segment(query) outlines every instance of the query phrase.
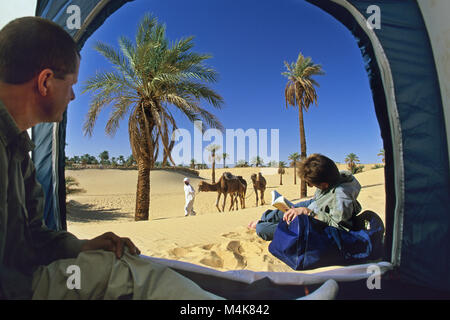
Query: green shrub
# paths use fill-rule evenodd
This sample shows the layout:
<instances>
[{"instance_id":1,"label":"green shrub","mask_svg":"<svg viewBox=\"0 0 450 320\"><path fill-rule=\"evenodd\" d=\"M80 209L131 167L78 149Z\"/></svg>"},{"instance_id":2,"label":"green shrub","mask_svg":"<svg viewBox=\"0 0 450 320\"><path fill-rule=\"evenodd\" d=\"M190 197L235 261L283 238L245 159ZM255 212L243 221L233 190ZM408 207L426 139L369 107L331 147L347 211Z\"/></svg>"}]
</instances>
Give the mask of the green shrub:
<instances>
[{"instance_id":1,"label":"green shrub","mask_svg":"<svg viewBox=\"0 0 450 320\"><path fill-rule=\"evenodd\" d=\"M70 176L66 176L65 179L66 195L73 194L77 193L84 192L84 190L76 187L80 186L79 185L79 183L74 177Z\"/></svg>"},{"instance_id":2,"label":"green shrub","mask_svg":"<svg viewBox=\"0 0 450 320\"><path fill-rule=\"evenodd\" d=\"M352 169L352 174L354 174L358 173L363 172L363 170L365 166L364 165L360 165L358 166L354 166Z\"/></svg>"}]
</instances>

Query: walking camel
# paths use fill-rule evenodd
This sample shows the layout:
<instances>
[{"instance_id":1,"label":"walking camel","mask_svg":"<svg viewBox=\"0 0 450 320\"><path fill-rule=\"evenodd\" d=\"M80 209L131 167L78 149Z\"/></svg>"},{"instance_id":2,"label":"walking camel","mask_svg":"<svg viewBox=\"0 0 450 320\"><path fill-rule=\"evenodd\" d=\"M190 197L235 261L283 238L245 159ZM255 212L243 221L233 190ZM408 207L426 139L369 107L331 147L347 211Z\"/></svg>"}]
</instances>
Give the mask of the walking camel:
<instances>
[{"instance_id":1,"label":"walking camel","mask_svg":"<svg viewBox=\"0 0 450 320\"><path fill-rule=\"evenodd\" d=\"M265 205L264 194L266 187L266 181L265 179L260 172L257 174L252 174L251 177L252 182L256 197L256 206L258 206L258 189L260 192L261 205Z\"/></svg>"},{"instance_id":2,"label":"walking camel","mask_svg":"<svg viewBox=\"0 0 450 320\"><path fill-rule=\"evenodd\" d=\"M198 192L205 191L207 192L212 191L216 191L218 195L216 202L216 206L219 212L224 212L226 201L227 195L230 194L231 200L231 204L229 210L233 210L236 203L236 210L238 209L237 198L241 199L241 207L244 208L245 207L245 203L246 181L241 177L237 177L226 171L221 177L217 183L210 184L204 181L201 181L198 188ZM220 197L224 193L224 198L222 206L222 210L219 206Z\"/></svg>"},{"instance_id":3,"label":"walking camel","mask_svg":"<svg viewBox=\"0 0 450 320\"><path fill-rule=\"evenodd\" d=\"M234 203L236 206L236 210L238 210L238 198L239 198L241 205L241 209L245 209L245 198L247 187L247 183L245 179L241 176L236 176L229 172L225 172L224 171L223 176L226 180L239 180L242 185L243 186L238 186L238 190L236 192L232 193L231 194L231 198L232 202L231 209L234 210Z\"/></svg>"}]
</instances>

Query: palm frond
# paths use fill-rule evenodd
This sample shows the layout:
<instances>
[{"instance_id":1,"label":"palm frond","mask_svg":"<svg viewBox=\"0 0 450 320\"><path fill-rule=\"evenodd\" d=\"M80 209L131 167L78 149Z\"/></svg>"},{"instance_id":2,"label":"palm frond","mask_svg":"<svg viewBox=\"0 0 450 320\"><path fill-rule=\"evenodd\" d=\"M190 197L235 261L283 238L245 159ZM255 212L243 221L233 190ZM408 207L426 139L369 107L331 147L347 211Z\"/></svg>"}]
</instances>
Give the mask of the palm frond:
<instances>
[{"instance_id":1,"label":"palm frond","mask_svg":"<svg viewBox=\"0 0 450 320\"><path fill-rule=\"evenodd\" d=\"M105 107L110 106L111 110L105 129L107 134L114 135L121 121L129 114L128 127L133 155L138 161L154 161L159 151L159 141L161 141L165 156L170 157L170 151L173 145L168 138L178 126L169 108L176 108L191 121L202 120L210 127L224 129L216 116L199 105L203 102L219 110L223 105L223 98L205 84L218 82L218 72L204 64L206 60L210 59L212 55L192 52L194 46L193 37L188 37L169 43L166 37L166 26L147 13L140 21L134 41L124 36L118 39L120 51L104 43L98 42L95 49L112 64L115 70L99 73L87 80L83 92L91 92L93 96L85 127L85 132L91 134L99 114Z\"/></svg>"},{"instance_id":2,"label":"palm frond","mask_svg":"<svg viewBox=\"0 0 450 320\"><path fill-rule=\"evenodd\" d=\"M112 106L112 111L105 127L105 130L106 134L110 136L114 136L116 132L119 127L119 123L127 114L129 110L130 105L131 105L135 102L131 99L128 99L128 97L122 97L118 99L118 101Z\"/></svg>"}]
</instances>

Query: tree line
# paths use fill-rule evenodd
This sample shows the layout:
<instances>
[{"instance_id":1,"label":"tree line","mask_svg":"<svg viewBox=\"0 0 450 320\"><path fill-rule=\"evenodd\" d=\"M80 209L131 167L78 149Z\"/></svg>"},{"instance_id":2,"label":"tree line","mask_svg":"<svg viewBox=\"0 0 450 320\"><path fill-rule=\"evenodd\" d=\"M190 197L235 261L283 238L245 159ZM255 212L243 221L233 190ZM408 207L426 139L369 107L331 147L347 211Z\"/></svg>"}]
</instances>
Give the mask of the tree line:
<instances>
[{"instance_id":1,"label":"tree line","mask_svg":"<svg viewBox=\"0 0 450 320\"><path fill-rule=\"evenodd\" d=\"M110 158L109 151L103 151L96 157L92 155L86 153L86 154L80 156L76 155L70 158L66 156L65 163L67 168L73 167L77 167L91 165L105 166L120 167L136 167L136 161L132 155L126 157L122 155L115 157Z\"/></svg>"}]
</instances>

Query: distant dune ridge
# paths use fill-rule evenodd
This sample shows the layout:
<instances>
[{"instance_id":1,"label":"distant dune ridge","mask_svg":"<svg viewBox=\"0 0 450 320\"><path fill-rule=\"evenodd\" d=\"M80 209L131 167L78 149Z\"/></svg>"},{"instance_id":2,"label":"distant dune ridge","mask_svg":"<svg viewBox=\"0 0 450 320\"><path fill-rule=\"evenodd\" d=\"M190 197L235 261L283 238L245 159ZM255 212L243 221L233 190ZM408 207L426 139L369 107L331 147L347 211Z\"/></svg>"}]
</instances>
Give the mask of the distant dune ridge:
<instances>
[{"instance_id":1,"label":"distant dune ridge","mask_svg":"<svg viewBox=\"0 0 450 320\"><path fill-rule=\"evenodd\" d=\"M269 243L262 240L246 227L250 221L259 219L264 210L273 208L269 205L255 207L256 200L250 177L252 173L262 172L268 182L265 194L266 203L270 203L271 197L270 192L275 189L292 201L298 202L300 193L299 179L293 184L294 168L287 168L283 180L283 185L279 186L279 176L276 168L236 168L216 169L216 180L226 171L243 176L247 181L246 209L228 212L231 199L227 198L226 212L219 213L215 206L217 192L198 192L197 186L201 180L211 182L211 169L199 170L199 177L191 176L190 181L196 191L194 209L198 215L184 218L184 195L183 182L184 174L177 172L161 170L151 171L151 180L150 221L134 222L137 176L137 171L108 169L66 170L66 176L72 176L79 182L79 186L84 192L67 196L68 231L83 239L91 238L107 231L112 231L121 236L131 238L144 255L166 258L189 262L222 270L247 269L257 271L292 271L289 267L270 254L267 249ZM365 164L364 171L355 175L362 187L358 199L364 210L370 209L378 213L384 221L385 199L384 168L372 169L375 164ZM315 188L308 188L308 197L314 196ZM337 164L340 170L346 169L346 164Z\"/></svg>"}]
</instances>

